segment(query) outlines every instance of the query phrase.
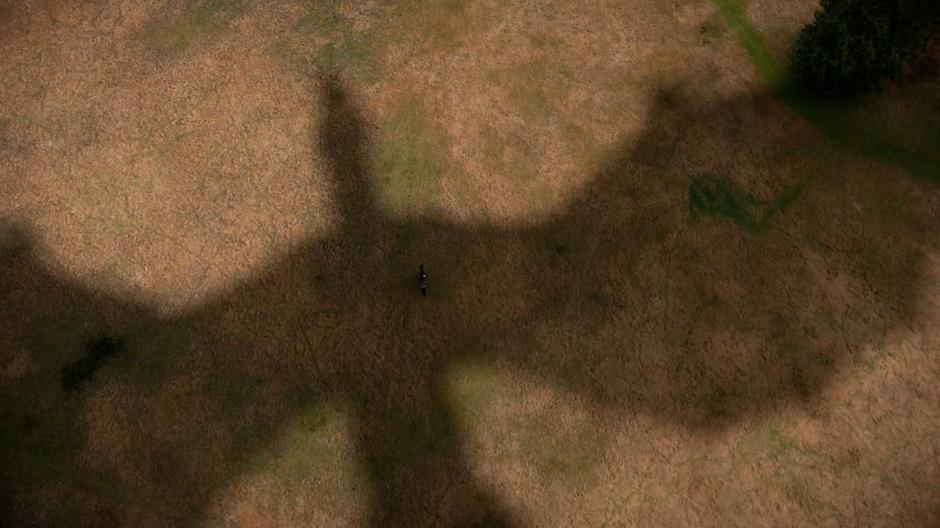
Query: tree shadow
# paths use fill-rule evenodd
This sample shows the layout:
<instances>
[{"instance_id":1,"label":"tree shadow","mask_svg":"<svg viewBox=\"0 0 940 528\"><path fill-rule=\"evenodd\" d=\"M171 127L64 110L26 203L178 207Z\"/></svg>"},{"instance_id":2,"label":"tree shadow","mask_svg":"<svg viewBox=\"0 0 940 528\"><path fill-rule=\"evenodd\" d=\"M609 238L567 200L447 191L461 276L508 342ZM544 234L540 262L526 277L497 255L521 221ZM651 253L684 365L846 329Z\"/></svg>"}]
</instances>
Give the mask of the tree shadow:
<instances>
[{"instance_id":1,"label":"tree shadow","mask_svg":"<svg viewBox=\"0 0 940 528\"><path fill-rule=\"evenodd\" d=\"M671 92L657 99L641 137L626 140L595 174L587 188L551 221L529 228L465 227L440 218L398 219L384 213L373 194L368 127L342 81L327 77L319 88L324 106L317 145L330 165L340 222L336 234L295 249L249 281L178 317L160 317L141 306L81 287L45 265L26 232L9 237L0 272L0 349L4 365L25 364L24 374L3 377L0 419L5 424L0 462L16 471L1 490L7 521L175 525L200 519L219 490L246 470L250 458L269 449L281 426L306 407L340 400L351 407L355 449L368 474L373 498L370 526L508 526L522 524L468 468L460 428L447 395L445 374L456 362L471 359L526 373L589 398L596 407L621 415L644 413L707 435L747 416L805 403L820 395L837 369L861 349L878 345L913 322L920 295L921 234L857 212L856 201L870 194L867 182L847 180L858 187L807 191L776 215L777 224L757 234L722 218L696 217L688 211L689 182L704 173L727 173L731 181L744 156L764 154L740 145L766 131L720 129L729 116L755 116L775 105L761 96L702 103ZM67 395L58 388L58 369L80 355L82 343L97 334L124 338L126 350L116 365L103 367L83 392ZM112 391L118 439L97 449L91 443L102 433L90 403L97 390ZM412 279L419 262L427 264L433 283L428 299L419 296ZM768 137L781 134L778 123L764 117ZM46 511L30 500L39 495ZM57 478L58 487L39 484Z\"/></svg>"}]
</instances>

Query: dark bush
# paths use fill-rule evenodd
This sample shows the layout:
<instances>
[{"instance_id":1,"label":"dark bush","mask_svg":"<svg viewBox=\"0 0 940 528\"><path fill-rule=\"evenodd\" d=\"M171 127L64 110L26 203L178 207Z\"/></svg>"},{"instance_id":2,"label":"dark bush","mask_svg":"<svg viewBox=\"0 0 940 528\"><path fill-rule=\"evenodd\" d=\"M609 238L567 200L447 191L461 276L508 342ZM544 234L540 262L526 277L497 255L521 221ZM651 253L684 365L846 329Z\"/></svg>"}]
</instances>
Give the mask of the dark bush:
<instances>
[{"instance_id":1,"label":"dark bush","mask_svg":"<svg viewBox=\"0 0 940 528\"><path fill-rule=\"evenodd\" d=\"M810 90L820 95L845 96L881 89L883 80L897 78L911 61L923 53L940 25L940 0L822 0L820 9L812 23L802 29L791 59L795 73Z\"/></svg>"},{"instance_id":2,"label":"dark bush","mask_svg":"<svg viewBox=\"0 0 940 528\"><path fill-rule=\"evenodd\" d=\"M92 377L96 370L108 359L119 354L123 351L124 345L122 340L107 337L91 338L86 343L84 357L65 365L61 370L60 386L63 391L72 392L80 390L85 381Z\"/></svg>"}]
</instances>

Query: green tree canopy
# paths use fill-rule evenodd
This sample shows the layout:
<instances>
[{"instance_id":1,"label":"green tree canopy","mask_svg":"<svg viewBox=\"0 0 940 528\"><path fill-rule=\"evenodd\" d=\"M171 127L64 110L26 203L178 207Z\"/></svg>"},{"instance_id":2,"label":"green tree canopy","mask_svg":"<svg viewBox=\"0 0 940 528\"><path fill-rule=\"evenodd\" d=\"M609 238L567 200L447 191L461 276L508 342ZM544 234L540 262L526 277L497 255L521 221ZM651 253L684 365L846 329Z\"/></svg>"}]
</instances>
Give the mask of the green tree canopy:
<instances>
[{"instance_id":1,"label":"green tree canopy","mask_svg":"<svg viewBox=\"0 0 940 528\"><path fill-rule=\"evenodd\" d=\"M812 23L803 28L797 42L792 59L795 73L810 90L821 95L844 96L881 89L883 80L896 78L903 73L905 66L922 54L940 26L940 0L822 0L821 7Z\"/></svg>"}]
</instances>

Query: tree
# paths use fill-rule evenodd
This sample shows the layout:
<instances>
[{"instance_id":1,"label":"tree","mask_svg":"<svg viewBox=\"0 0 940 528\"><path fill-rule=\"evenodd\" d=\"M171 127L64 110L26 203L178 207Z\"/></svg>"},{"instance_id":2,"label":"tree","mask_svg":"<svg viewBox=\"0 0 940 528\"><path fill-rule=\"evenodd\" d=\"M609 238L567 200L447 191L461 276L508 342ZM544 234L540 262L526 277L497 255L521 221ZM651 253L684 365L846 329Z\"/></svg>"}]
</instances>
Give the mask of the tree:
<instances>
[{"instance_id":1,"label":"tree","mask_svg":"<svg viewBox=\"0 0 940 528\"><path fill-rule=\"evenodd\" d=\"M801 31L792 58L794 72L810 90L821 95L834 96L846 96L880 89L884 80L898 78L910 62L922 54L940 26L940 0L823 0L814 20Z\"/></svg>"}]
</instances>

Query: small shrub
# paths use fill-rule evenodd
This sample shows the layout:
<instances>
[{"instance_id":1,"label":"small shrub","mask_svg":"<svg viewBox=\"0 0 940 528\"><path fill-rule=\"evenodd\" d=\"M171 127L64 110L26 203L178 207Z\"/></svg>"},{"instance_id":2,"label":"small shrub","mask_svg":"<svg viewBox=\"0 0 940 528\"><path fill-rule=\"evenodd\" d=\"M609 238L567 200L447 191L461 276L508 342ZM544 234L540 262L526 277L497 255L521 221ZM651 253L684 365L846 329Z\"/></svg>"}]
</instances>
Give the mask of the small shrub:
<instances>
[{"instance_id":1,"label":"small shrub","mask_svg":"<svg viewBox=\"0 0 940 528\"><path fill-rule=\"evenodd\" d=\"M936 34L940 17L940 3L936 0L823 0L814 20L801 31L792 58L794 71L804 84L815 93L828 96L846 96L880 89L884 80L898 78L910 62L924 52L931 38Z\"/></svg>"}]
</instances>

